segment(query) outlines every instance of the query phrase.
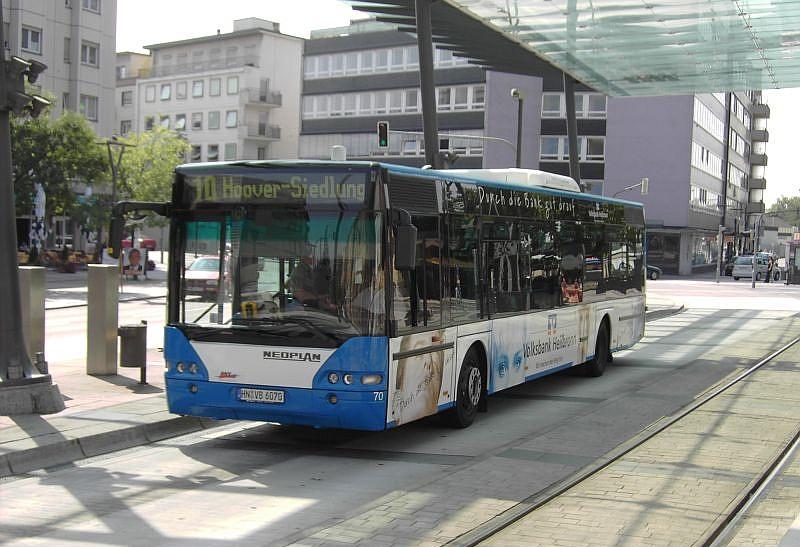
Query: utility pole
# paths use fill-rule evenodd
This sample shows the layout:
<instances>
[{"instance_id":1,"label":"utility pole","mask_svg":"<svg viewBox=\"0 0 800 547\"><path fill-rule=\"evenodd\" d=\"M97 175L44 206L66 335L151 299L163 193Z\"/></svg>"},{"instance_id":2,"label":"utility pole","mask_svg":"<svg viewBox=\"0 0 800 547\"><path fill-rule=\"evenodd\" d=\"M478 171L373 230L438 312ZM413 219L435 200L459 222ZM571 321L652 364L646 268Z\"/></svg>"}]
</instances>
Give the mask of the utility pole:
<instances>
[{"instance_id":1,"label":"utility pole","mask_svg":"<svg viewBox=\"0 0 800 547\"><path fill-rule=\"evenodd\" d=\"M523 105L524 97L520 90L514 87L511 91L512 98L516 99L518 104L517 119L516 151L515 164L515 168L521 168L522 131L523 124L522 120L523 116Z\"/></svg>"},{"instance_id":2,"label":"utility pole","mask_svg":"<svg viewBox=\"0 0 800 547\"><path fill-rule=\"evenodd\" d=\"M2 1L0 1L0 107L0 280L0 363L0 415L31 414L45 414L58 412L64 409L64 403L59 391L49 374L40 374L33 365L29 356L22 326L21 305L17 252L16 219L12 169L10 125L10 114L37 116L50 104L45 98L25 93L25 82L34 83L47 66L35 60L25 60L15 56L6 59L4 28L2 13Z\"/></svg>"}]
</instances>

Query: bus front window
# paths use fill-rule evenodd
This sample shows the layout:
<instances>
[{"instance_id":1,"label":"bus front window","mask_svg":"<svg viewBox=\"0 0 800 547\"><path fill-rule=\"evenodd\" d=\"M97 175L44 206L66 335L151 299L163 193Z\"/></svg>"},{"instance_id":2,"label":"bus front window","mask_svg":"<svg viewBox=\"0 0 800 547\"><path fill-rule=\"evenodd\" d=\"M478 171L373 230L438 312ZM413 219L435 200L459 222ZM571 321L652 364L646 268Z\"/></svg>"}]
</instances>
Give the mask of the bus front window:
<instances>
[{"instance_id":1,"label":"bus front window","mask_svg":"<svg viewBox=\"0 0 800 547\"><path fill-rule=\"evenodd\" d=\"M279 208L263 206L251 206L226 213L216 222L187 222L183 231L186 238L182 299L182 322L235 329L270 329L275 331L286 325L297 325L322 335L342 339L352 336L382 334L385 318L380 246L381 216L373 212L304 208ZM213 258L209 252L212 247L217 250ZM217 270L206 266L213 261ZM224 245L219 245L220 237L224 238ZM204 239L195 234L205 233Z\"/></svg>"}]
</instances>

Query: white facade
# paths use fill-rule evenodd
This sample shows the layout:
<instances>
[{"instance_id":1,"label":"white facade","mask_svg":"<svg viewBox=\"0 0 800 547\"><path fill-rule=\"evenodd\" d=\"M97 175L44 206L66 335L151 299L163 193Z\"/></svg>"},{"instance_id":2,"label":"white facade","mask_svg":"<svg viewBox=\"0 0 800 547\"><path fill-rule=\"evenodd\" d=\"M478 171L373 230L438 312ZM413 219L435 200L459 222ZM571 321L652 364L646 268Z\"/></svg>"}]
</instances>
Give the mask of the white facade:
<instances>
[{"instance_id":1,"label":"white facade","mask_svg":"<svg viewBox=\"0 0 800 547\"><path fill-rule=\"evenodd\" d=\"M232 33L147 46L152 55L152 67L147 77L137 79L134 87L132 110L130 106L122 107L122 92L130 90L128 80L121 80L117 98L120 123L130 118L133 131L142 132L158 124L183 134L192 146L188 161L209 161L243 159L289 159L297 157L300 120L301 71L303 40L279 33L277 23L252 18L235 21Z\"/></svg>"},{"instance_id":2,"label":"white facade","mask_svg":"<svg viewBox=\"0 0 800 547\"><path fill-rule=\"evenodd\" d=\"M109 136L113 133L115 121L114 95L115 81L114 71L117 9L117 0L8 0L3 3L4 36L11 54L40 61L48 67L37 83L43 91L53 95L56 101L51 115L60 116L66 109L80 111L91 123L100 136Z\"/></svg>"}]
</instances>

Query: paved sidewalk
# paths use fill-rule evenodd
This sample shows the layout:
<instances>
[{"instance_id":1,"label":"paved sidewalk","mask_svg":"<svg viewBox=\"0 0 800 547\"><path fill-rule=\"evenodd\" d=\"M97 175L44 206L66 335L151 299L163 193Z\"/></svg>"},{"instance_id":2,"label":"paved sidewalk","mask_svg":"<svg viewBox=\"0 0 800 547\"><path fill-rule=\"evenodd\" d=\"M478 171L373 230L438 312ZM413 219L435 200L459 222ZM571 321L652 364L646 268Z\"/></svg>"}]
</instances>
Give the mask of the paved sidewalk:
<instances>
[{"instance_id":1,"label":"paved sidewalk","mask_svg":"<svg viewBox=\"0 0 800 547\"><path fill-rule=\"evenodd\" d=\"M88 271L81 271L70 274L47 269L45 276L45 306L46 310L86 306L88 293L87 284ZM166 295L166 264L156 263L156 270L148 272L147 277L136 280L122 280L119 296L120 302L150 298L162 297Z\"/></svg>"},{"instance_id":2,"label":"paved sidewalk","mask_svg":"<svg viewBox=\"0 0 800 547\"><path fill-rule=\"evenodd\" d=\"M58 362L57 366L51 365L51 372L65 400L66 409L58 414L41 416L35 415L8 417L0 416L0 476L13 475L75 461L80 459L148 443L214 426L221 423L211 420L174 416L167 411L164 390L162 353L156 349L148 349L147 385L139 385L139 369L119 368L119 374L110 376L90 376L85 373L85 363L82 359ZM648 321L679 311L683 308L664 298L654 304L649 304Z\"/></svg>"}]
</instances>

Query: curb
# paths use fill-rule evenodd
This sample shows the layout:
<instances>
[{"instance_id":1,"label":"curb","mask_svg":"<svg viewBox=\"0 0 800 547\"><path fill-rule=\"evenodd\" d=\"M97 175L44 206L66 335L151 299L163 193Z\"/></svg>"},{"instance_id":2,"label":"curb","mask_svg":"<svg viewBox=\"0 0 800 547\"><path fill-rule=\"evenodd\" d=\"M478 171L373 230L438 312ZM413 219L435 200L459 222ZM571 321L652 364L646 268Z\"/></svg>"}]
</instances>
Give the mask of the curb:
<instances>
[{"instance_id":1,"label":"curb","mask_svg":"<svg viewBox=\"0 0 800 547\"><path fill-rule=\"evenodd\" d=\"M679 313L685 310L685 305L680 305L664 309L657 310L646 312L645 317L646 322L652 321L668 317Z\"/></svg>"},{"instance_id":2,"label":"curb","mask_svg":"<svg viewBox=\"0 0 800 547\"><path fill-rule=\"evenodd\" d=\"M13 452L0 456L0 478L27 473L31 471L67 464L83 459L156 442L178 436L216 427L224 423L218 420L192 417L173 417L165 420L92 435L80 438L68 439L30 449Z\"/></svg>"}]
</instances>

